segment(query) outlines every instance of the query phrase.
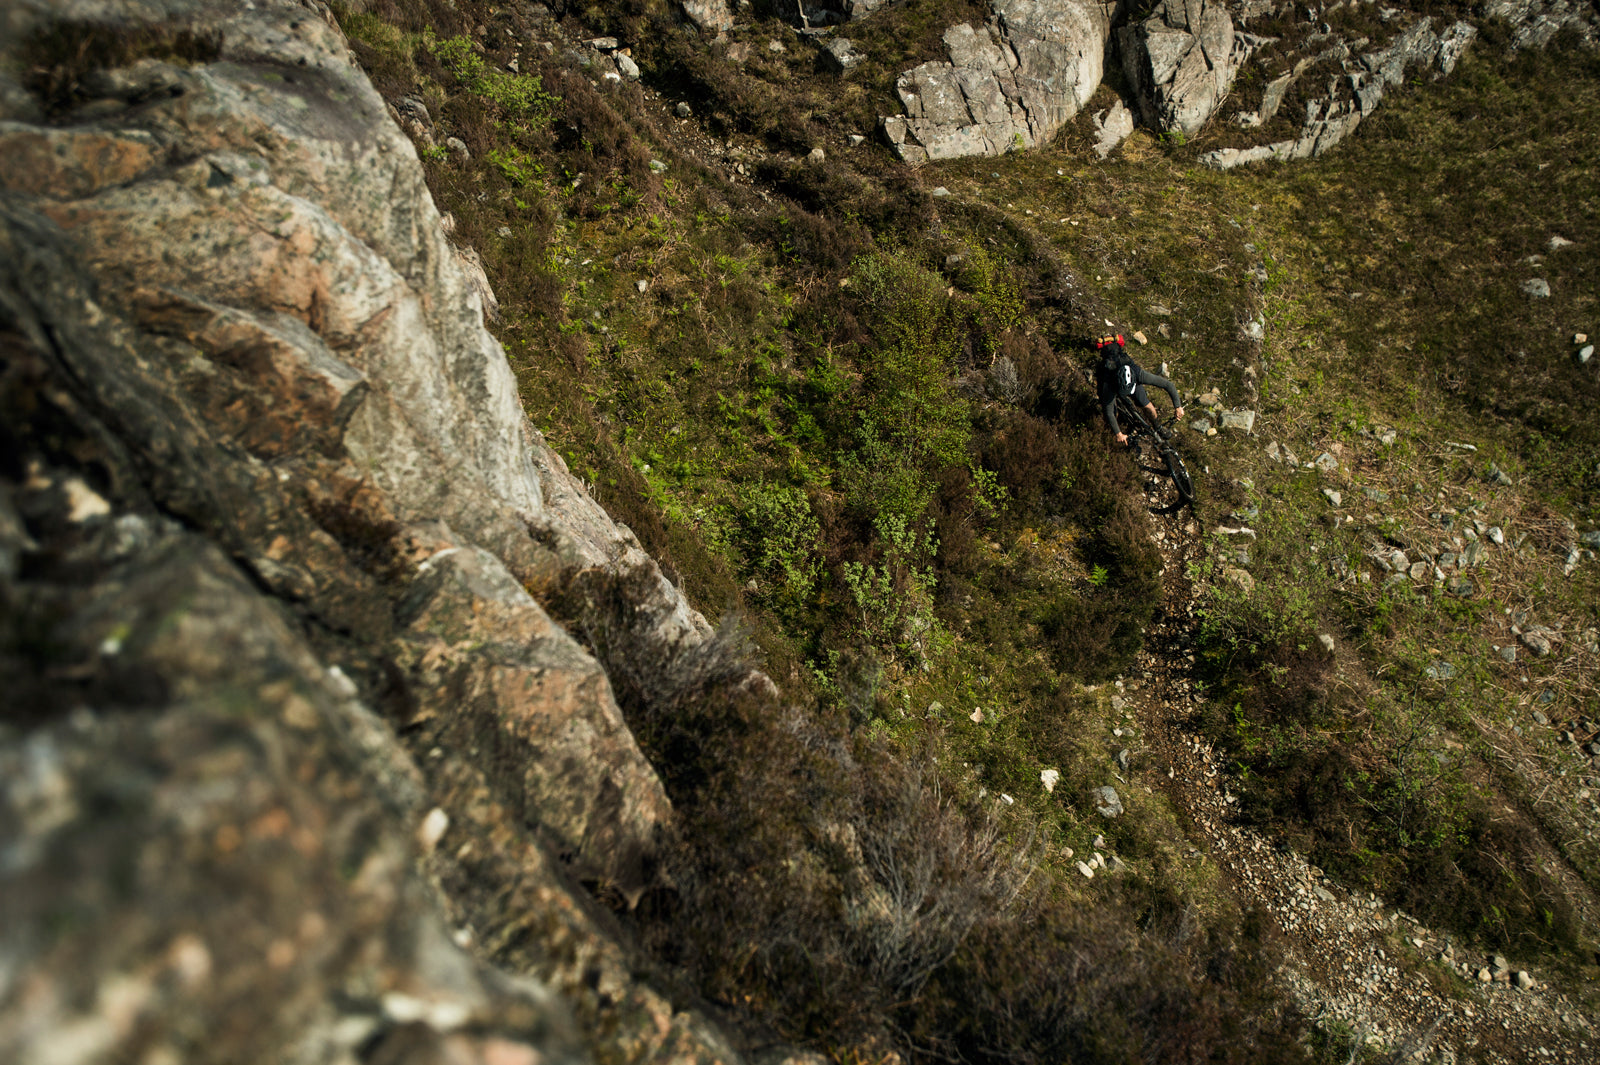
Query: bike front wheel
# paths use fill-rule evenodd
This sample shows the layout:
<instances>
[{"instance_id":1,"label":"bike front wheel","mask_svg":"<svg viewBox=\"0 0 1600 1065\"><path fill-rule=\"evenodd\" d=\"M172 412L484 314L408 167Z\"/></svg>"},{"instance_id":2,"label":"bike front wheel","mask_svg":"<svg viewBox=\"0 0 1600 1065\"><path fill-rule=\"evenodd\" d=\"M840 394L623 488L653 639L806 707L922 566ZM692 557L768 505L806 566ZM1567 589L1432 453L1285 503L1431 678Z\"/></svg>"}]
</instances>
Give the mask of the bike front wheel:
<instances>
[{"instance_id":1,"label":"bike front wheel","mask_svg":"<svg viewBox=\"0 0 1600 1065\"><path fill-rule=\"evenodd\" d=\"M1168 447L1163 449L1162 456L1173 485L1181 502L1192 503L1194 498L1193 484L1189 473L1181 458L1174 449Z\"/></svg>"}]
</instances>

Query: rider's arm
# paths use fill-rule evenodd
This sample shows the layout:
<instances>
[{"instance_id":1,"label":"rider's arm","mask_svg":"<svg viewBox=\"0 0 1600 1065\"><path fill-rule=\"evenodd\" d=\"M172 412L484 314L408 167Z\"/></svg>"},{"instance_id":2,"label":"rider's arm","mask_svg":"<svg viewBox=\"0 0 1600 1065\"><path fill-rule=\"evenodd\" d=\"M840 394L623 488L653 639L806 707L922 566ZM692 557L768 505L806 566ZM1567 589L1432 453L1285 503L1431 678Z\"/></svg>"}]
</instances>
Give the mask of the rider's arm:
<instances>
[{"instance_id":1,"label":"rider's arm","mask_svg":"<svg viewBox=\"0 0 1600 1065\"><path fill-rule=\"evenodd\" d=\"M1150 372L1141 368L1139 372L1139 381L1144 385L1160 387L1167 392L1175 409L1183 406L1178 391L1170 380Z\"/></svg>"},{"instance_id":2,"label":"rider's arm","mask_svg":"<svg viewBox=\"0 0 1600 1065\"><path fill-rule=\"evenodd\" d=\"M1102 394L1103 415L1113 435L1120 435L1122 431L1118 423L1115 412L1117 397L1116 391L1111 391L1108 399L1103 389Z\"/></svg>"}]
</instances>

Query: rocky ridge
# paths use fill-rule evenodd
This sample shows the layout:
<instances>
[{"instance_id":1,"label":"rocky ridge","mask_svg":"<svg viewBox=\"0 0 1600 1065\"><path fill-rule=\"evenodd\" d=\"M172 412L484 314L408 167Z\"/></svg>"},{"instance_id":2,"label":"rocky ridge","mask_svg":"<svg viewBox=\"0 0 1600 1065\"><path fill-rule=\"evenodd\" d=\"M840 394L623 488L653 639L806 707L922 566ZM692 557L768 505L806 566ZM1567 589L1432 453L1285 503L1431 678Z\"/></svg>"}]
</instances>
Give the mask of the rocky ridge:
<instances>
[{"instance_id":1,"label":"rocky ridge","mask_svg":"<svg viewBox=\"0 0 1600 1065\"><path fill-rule=\"evenodd\" d=\"M1461 19L1437 28L1432 16L1413 17L1370 0L1301 9L1273 2L1224 3L1220 0L1165 0L1138 23L1121 22L1118 8L1076 0L994 1L987 25L952 25L943 38L950 59L925 63L902 74L896 86L905 114L883 118L883 132L900 157L911 162L997 154L1047 143L1085 104L1100 84L1106 63L1121 63L1132 98L1119 101L1157 135L1193 140L1217 117L1232 124L1234 140L1245 130L1271 131L1285 99L1298 94L1297 111L1286 117L1292 134L1247 146L1217 148L1201 155L1202 163L1222 170L1249 162L1301 159L1325 152L1351 133L1408 74L1448 75L1478 34L1477 26ZM1510 23L1514 48L1544 47L1564 30L1593 45L1600 30L1600 17L1567 0L1552 3L1509 1L1484 5L1481 16ZM1262 91L1247 104L1233 97L1237 78L1250 64ZM1344 8L1367 33L1337 30L1327 21ZM1254 21L1284 26L1290 31L1269 37L1244 31ZM1315 77L1318 87L1292 92L1304 77Z\"/></svg>"},{"instance_id":2,"label":"rocky ridge","mask_svg":"<svg viewBox=\"0 0 1600 1065\"><path fill-rule=\"evenodd\" d=\"M0 472L0 593L6 606L3 674L16 702L0 732L0 880L9 905L0 933L0 1057L33 1062L134 1047L149 1060L270 1058L338 1062L368 1055L496 1062L737 1057L713 1026L635 978L637 962L609 938L574 877L600 877L631 898L644 888L673 809L622 719L605 670L556 620L575 592L626 584L632 608L627 654L653 661L690 652L712 631L623 527L612 522L523 416L503 351L483 328L484 295L447 239L412 146L353 61L326 6L282 0L220 5L8 4L0 140L12 162L0 177L0 337L6 462ZM474 908L484 891L525 899L520 911ZM493 922L532 920L546 933L532 945ZM470 886L450 871L477 862Z\"/></svg>"}]
</instances>

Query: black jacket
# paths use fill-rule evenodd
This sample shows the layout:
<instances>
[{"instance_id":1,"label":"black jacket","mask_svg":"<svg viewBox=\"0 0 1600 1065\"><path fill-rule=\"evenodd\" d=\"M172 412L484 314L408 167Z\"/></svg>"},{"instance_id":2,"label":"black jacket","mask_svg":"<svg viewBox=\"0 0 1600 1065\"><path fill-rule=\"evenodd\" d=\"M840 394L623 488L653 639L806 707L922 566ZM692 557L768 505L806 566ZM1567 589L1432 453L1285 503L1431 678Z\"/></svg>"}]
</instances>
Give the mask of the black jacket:
<instances>
[{"instance_id":1,"label":"black jacket","mask_svg":"<svg viewBox=\"0 0 1600 1065\"><path fill-rule=\"evenodd\" d=\"M1114 434L1122 432L1115 414L1116 399L1120 391L1115 369L1102 360L1096 367L1096 380L1099 398L1106 421ZM1145 370L1129 358L1135 384L1160 387L1167 392L1175 409L1181 405L1178 391L1168 379ZM1134 399L1137 403L1137 392Z\"/></svg>"}]
</instances>

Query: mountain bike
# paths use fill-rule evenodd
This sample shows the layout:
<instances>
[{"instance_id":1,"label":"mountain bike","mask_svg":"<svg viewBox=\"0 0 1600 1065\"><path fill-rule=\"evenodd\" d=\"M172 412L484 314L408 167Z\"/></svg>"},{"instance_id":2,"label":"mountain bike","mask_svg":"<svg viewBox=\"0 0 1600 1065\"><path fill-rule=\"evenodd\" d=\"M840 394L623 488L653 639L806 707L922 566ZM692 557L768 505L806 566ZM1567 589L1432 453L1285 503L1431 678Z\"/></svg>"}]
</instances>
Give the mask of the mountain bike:
<instances>
[{"instance_id":1,"label":"mountain bike","mask_svg":"<svg viewBox=\"0 0 1600 1065\"><path fill-rule=\"evenodd\" d=\"M1140 408L1126 395L1117 398L1119 420L1128 438L1128 445L1141 469L1153 476L1147 477L1146 490L1152 502L1151 510L1156 513L1172 513L1187 504L1192 504L1194 497L1192 478L1170 439L1175 430L1151 422Z\"/></svg>"}]
</instances>

